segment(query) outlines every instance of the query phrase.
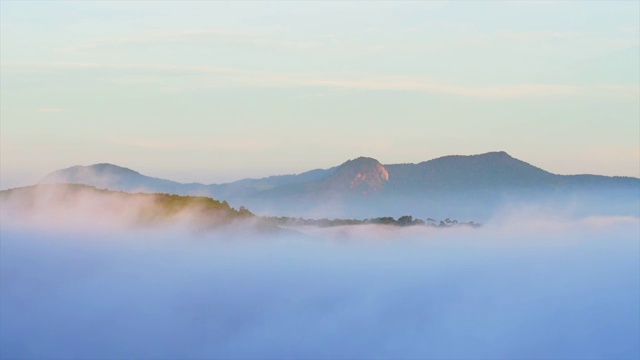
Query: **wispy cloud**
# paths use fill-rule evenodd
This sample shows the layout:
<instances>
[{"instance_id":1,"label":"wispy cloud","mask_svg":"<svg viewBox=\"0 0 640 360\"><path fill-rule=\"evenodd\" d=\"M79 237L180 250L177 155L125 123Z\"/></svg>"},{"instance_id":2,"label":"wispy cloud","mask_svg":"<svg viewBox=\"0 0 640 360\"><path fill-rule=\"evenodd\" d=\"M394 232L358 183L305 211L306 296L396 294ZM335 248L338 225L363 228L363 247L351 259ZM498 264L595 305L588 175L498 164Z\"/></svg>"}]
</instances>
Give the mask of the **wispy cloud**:
<instances>
[{"instance_id":1,"label":"wispy cloud","mask_svg":"<svg viewBox=\"0 0 640 360\"><path fill-rule=\"evenodd\" d=\"M9 62L5 62L1 64L3 71L34 72L38 72L56 70L67 70L72 71L95 70L118 71L126 71L130 70L138 72L167 73L194 73L198 74L209 73L237 73L242 71L236 68L220 67L206 65L200 66L180 65L149 63L123 63L119 64L111 63L79 62L59 62L45 63L29 62L23 63Z\"/></svg>"},{"instance_id":2,"label":"wispy cloud","mask_svg":"<svg viewBox=\"0 0 640 360\"><path fill-rule=\"evenodd\" d=\"M559 84L524 84L489 86L466 86L452 85L424 80L401 77L394 78L383 78L372 80L308 80L308 86L322 86L368 90L387 90L418 91L477 98L502 99L529 97L550 97L580 95L621 95L636 96L640 90L639 86L621 86L613 85L591 86L583 86Z\"/></svg>"},{"instance_id":3,"label":"wispy cloud","mask_svg":"<svg viewBox=\"0 0 640 360\"><path fill-rule=\"evenodd\" d=\"M197 89L235 87L293 87L365 90L408 91L425 92L446 95L497 100L534 97L560 97L565 96L637 98L640 93L640 87L611 84L589 85L555 84L540 84L532 83L501 85L485 85L481 86L452 84L421 77L393 76L371 76L348 74L330 74L326 75L287 73L274 73L205 65L137 64L73 63L2 63L3 71L33 72L58 70L75 71L85 71L94 70L120 72L134 71L138 74L142 72L152 73L160 76L164 74L199 74L208 76L178 80L165 85L159 84L159 90L173 92L193 91Z\"/></svg>"},{"instance_id":4,"label":"wispy cloud","mask_svg":"<svg viewBox=\"0 0 640 360\"><path fill-rule=\"evenodd\" d=\"M534 44L541 46L548 51L555 51L560 46L564 46L568 43L585 45L590 44L606 50L640 46L637 37L630 39L622 39L572 31L518 31L478 32L474 29L470 29L459 23L438 23L439 30L454 31L457 35L445 41L431 41L422 43L406 42L401 38L391 43L373 44L364 44L345 35L337 35L333 34L303 38L282 27L251 29L206 28L150 30L116 36L95 38L60 48L57 52L68 53L78 53L132 46L166 45L171 46L188 44L203 45L212 45L231 44L254 49L267 49L271 51L281 51L305 54L319 54L335 56L374 54L384 53L397 54L432 53L468 47L483 48L496 46L505 42L521 43L527 46ZM407 32L434 32L433 24L427 27L407 28ZM377 29L365 29L365 34Z\"/></svg>"},{"instance_id":5,"label":"wispy cloud","mask_svg":"<svg viewBox=\"0 0 640 360\"><path fill-rule=\"evenodd\" d=\"M596 46L602 49L611 50L636 47L640 46L640 39L638 36L630 37L616 37L604 36L597 34L593 34L582 32L543 31L508 31L494 34L492 38L504 41L528 43L537 43L552 44L554 43L558 46L563 46L567 43L572 43L589 44L592 46Z\"/></svg>"},{"instance_id":6,"label":"wispy cloud","mask_svg":"<svg viewBox=\"0 0 640 360\"><path fill-rule=\"evenodd\" d=\"M502 39L518 41L546 40L551 39L564 39L566 40L579 38L583 34L576 32L543 31L512 31L508 32L504 32L498 33L498 37Z\"/></svg>"},{"instance_id":7,"label":"wispy cloud","mask_svg":"<svg viewBox=\"0 0 640 360\"><path fill-rule=\"evenodd\" d=\"M178 151L182 152L191 151L199 152L218 151L229 151L242 152L263 151L272 148L277 144L272 141L263 138L243 136L242 138L227 138L229 139L218 138L214 141L196 141L192 139L187 141L172 139L148 137L124 137L121 135L107 135L103 140L109 143L130 147L155 151L157 150Z\"/></svg>"},{"instance_id":8,"label":"wispy cloud","mask_svg":"<svg viewBox=\"0 0 640 360\"><path fill-rule=\"evenodd\" d=\"M206 44L212 42L232 43L254 48L265 48L272 49L305 51L322 48L329 48L330 39L323 38L303 39L293 39L282 36L290 32L285 28L279 27L255 29L173 29L146 31L130 34L108 37L101 37L74 44L57 49L61 53L74 53L105 49L110 49L116 47L136 45L136 46L161 45L196 44Z\"/></svg>"},{"instance_id":9,"label":"wispy cloud","mask_svg":"<svg viewBox=\"0 0 640 360\"><path fill-rule=\"evenodd\" d=\"M627 25L618 27L618 32L626 34L633 35L637 38L640 37L640 25L636 24L634 25Z\"/></svg>"},{"instance_id":10,"label":"wispy cloud","mask_svg":"<svg viewBox=\"0 0 640 360\"><path fill-rule=\"evenodd\" d=\"M254 38L273 33L276 30L256 30L234 29L216 29L181 29L163 30L145 31L137 33L118 36L97 38L68 46L58 49L59 52L78 52L119 46L136 45L169 44L175 44L196 43L205 41L209 39L247 39Z\"/></svg>"},{"instance_id":11,"label":"wispy cloud","mask_svg":"<svg viewBox=\"0 0 640 360\"><path fill-rule=\"evenodd\" d=\"M221 29L180 29L149 31L119 36L98 38L60 48L56 51L63 53L75 53L124 46L135 45L139 46L165 44L171 45L182 44L200 44L215 41L230 42L256 48L265 48L287 50L310 50L325 47L324 42L316 39L306 40L295 40L283 38L279 36L288 31L282 28L270 28L257 30Z\"/></svg>"},{"instance_id":12,"label":"wispy cloud","mask_svg":"<svg viewBox=\"0 0 640 360\"><path fill-rule=\"evenodd\" d=\"M595 85L589 86L558 84L526 84L482 86L452 85L425 79L402 77L370 77L366 79L340 78L322 78L311 76L283 75L256 76L250 79L245 78L241 79L233 86L262 87L298 87L344 89L371 91L405 91L422 92L445 95L494 100L504 100L520 98L545 98L571 96L586 97L600 97L637 98L640 93L640 86L606 85ZM169 87L163 88L164 91L177 92L192 91L201 88L218 88L224 85L219 82L209 84L205 83L190 85L183 87Z\"/></svg>"},{"instance_id":13,"label":"wispy cloud","mask_svg":"<svg viewBox=\"0 0 640 360\"><path fill-rule=\"evenodd\" d=\"M387 90L420 91L463 96L474 97L504 98L530 96L553 96L575 94L581 90L579 87L567 85L531 84L500 86L490 86L478 87L446 85L441 83L416 80L408 78L385 78L374 80L311 80L307 83L311 85L369 90Z\"/></svg>"}]
</instances>

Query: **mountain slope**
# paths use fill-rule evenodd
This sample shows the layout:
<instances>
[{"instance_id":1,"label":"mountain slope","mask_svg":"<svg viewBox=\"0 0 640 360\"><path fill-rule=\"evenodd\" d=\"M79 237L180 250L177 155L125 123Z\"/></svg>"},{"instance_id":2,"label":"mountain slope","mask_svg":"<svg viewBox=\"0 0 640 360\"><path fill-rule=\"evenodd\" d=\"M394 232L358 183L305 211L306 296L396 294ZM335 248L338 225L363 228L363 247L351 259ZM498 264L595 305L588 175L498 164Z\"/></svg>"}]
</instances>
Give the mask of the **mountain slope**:
<instances>
[{"instance_id":1,"label":"mountain slope","mask_svg":"<svg viewBox=\"0 0 640 360\"><path fill-rule=\"evenodd\" d=\"M251 224L243 223L244 225L270 227L261 223L252 213L243 208L236 210L227 203L206 197L163 194L131 193L106 190L80 184L40 184L31 186L0 191L0 211L2 218L16 224L25 223L31 226L38 224L46 226L95 229L100 227L113 228L142 227L150 226L154 227L175 224L189 225L196 229L201 230L226 227L240 221L251 220Z\"/></svg>"},{"instance_id":2,"label":"mountain slope","mask_svg":"<svg viewBox=\"0 0 640 360\"><path fill-rule=\"evenodd\" d=\"M285 185L266 191L259 192L241 199L242 203L259 212L295 216L306 214L317 217L328 216L373 217L385 214L400 216L409 213L420 216L455 217L485 221L501 208L516 204L520 207L536 204L558 208L573 206L570 212L581 211L585 214L633 215L640 204L640 179L591 175L557 175L512 157L503 151L484 154L467 156L448 156L415 164L403 164L383 165L371 158L360 158L343 163L334 173L323 180L305 184Z\"/></svg>"},{"instance_id":3,"label":"mountain slope","mask_svg":"<svg viewBox=\"0 0 640 360\"><path fill-rule=\"evenodd\" d=\"M446 217L469 213L471 218L484 220L480 215L507 202L546 199L569 202L573 199L589 199L594 204L611 199L625 206L624 214L629 213L640 201L640 178L612 177L593 175L557 175L512 157L505 152L492 152L484 154L465 156L447 156L415 164L398 164L384 165L372 158L360 157L326 170L318 169L295 175L274 176L260 179L245 179L225 184L185 184L149 177L129 169L107 164L74 167L57 171L42 179L43 183L65 182L86 184L107 189L127 191L160 192L187 195L203 195L226 200L235 206L244 205L265 214L325 216L373 217L381 215L401 216L410 213L420 216L434 216Z\"/></svg>"},{"instance_id":4,"label":"mountain slope","mask_svg":"<svg viewBox=\"0 0 640 360\"><path fill-rule=\"evenodd\" d=\"M557 176L520 160L513 158L505 152L492 152L484 154L465 156L447 156L415 164L388 165L387 167L393 179L394 190L403 192L419 190L423 191L442 190L463 190L515 187L530 187L534 186L543 187L555 186L558 182Z\"/></svg>"},{"instance_id":5,"label":"mountain slope","mask_svg":"<svg viewBox=\"0 0 640 360\"><path fill-rule=\"evenodd\" d=\"M58 170L48 175L39 182L41 184L54 184L58 183L81 184L89 185L101 189L105 189L132 192L156 192L176 194L195 194L199 193L203 195L207 194L209 190L206 185L194 183L192 184L185 184L167 180L146 176L130 169L110 164L103 163L87 166L74 166L69 168Z\"/></svg>"},{"instance_id":6,"label":"mountain slope","mask_svg":"<svg viewBox=\"0 0 640 360\"><path fill-rule=\"evenodd\" d=\"M337 167L327 169L317 169L294 175L280 175L257 179L244 179L229 183L217 185L209 185L213 194L218 197L231 199L241 197L245 197L254 195L276 189L290 187L299 187L300 185L322 181L324 179L330 176L336 171Z\"/></svg>"},{"instance_id":7,"label":"mountain slope","mask_svg":"<svg viewBox=\"0 0 640 360\"><path fill-rule=\"evenodd\" d=\"M219 198L232 198L246 196L258 192L288 185L320 181L333 173L337 168L313 170L296 175L281 175L258 179L246 179L224 184L212 184L208 185L197 183L186 184L148 176L127 168L106 163L84 166L75 166L55 171L49 174L39 181L40 184L56 184L61 183L90 185L97 188L130 192L163 193L187 195L213 196Z\"/></svg>"},{"instance_id":8,"label":"mountain slope","mask_svg":"<svg viewBox=\"0 0 640 360\"><path fill-rule=\"evenodd\" d=\"M326 191L333 193L342 193L357 194L365 196L380 193L384 190L389 180L389 174L387 170L381 163L374 159L365 157L358 157L360 158L348 161L339 166L333 174L317 184L315 190Z\"/></svg>"}]
</instances>

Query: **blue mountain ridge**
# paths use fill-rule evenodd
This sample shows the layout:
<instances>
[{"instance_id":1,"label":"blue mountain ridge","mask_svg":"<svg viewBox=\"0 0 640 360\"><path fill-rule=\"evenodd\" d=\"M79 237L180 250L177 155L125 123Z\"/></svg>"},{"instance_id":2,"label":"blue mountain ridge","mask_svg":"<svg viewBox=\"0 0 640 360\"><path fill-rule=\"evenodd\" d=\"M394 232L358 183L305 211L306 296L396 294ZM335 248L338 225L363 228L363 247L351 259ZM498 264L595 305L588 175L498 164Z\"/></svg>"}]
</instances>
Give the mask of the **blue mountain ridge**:
<instances>
[{"instance_id":1,"label":"blue mountain ridge","mask_svg":"<svg viewBox=\"0 0 640 360\"><path fill-rule=\"evenodd\" d=\"M69 183L84 184L106 189L130 192L152 192L207 196L228 201L235 205L245 205L256 211L287 215L325 215L331 213L355 216L375 215L375 208L380 207L401 214L403 208L425 208L434 211L449 209L473 215L494 208L506 199L513 200L548 198L558 200L576 198L586 199L602 197L630 205L624 209L633 209L640 201L640 179L632 177L613 177L597 175L564 175L554 174L512 157L504 151L474 155L452 155L418 163L384 165L372 158L360 157L328 169L317 169L298 174L273 176L257 179L247 179L221 184L182 183L147 176L130 169L110 164L98 164L86 166L75 166L53 172L42 179L39 183ZM331 210L309 213L322 208Z\"/></svg>"}]
</instances>

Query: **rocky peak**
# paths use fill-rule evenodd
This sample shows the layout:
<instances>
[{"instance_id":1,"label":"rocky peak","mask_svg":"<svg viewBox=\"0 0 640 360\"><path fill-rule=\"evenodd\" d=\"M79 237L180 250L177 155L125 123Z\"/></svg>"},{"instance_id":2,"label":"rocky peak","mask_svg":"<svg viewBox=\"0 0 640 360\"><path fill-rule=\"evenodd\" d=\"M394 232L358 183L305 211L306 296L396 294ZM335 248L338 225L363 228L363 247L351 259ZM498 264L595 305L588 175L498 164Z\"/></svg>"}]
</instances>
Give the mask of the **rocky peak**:
<instances>
[{"instance_id":1,"label":"rocky peak","mask_svg":"<svg viewBox=\"0 0 640 360\"><path fill-rule=\"evenodd\" d=\"M358 157L360 158L348 161L339 166L336 171L326 182L330 189L343 192L345 191L363 195L365 196L380 192L389 180L389 174L387 170L381 163L374 159L365 157Z\"/></svg>"}]
</instances>

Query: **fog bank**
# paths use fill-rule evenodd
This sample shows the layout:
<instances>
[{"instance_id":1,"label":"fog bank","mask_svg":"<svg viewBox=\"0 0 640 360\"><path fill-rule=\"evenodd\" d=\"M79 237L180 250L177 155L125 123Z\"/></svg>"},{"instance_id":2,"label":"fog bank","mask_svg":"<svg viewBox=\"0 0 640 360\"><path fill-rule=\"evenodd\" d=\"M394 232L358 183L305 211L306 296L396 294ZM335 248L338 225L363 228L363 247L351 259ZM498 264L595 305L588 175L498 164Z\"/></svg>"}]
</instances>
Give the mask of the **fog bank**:
<instances>
[{"instance_id":1,"label":"fog bank","mask_svg":"<svg viewBox=\"0 0 640 360\"><path fill-rule=\"evenodd\" d=\"M453 229L395 228L368 226L319 229L296 234L247 237L218 232L196 233L184 227L93 232L86 230L40 228L3 222L0 233L0 357L40 359L62 358L157 359L347 358L352 359L632 359L640 356L640 247L638 243L640 228L637 218L594 218L571 222L532 221L512 225L493 223L479 229Z\"/></svg>"}]
</instances>

